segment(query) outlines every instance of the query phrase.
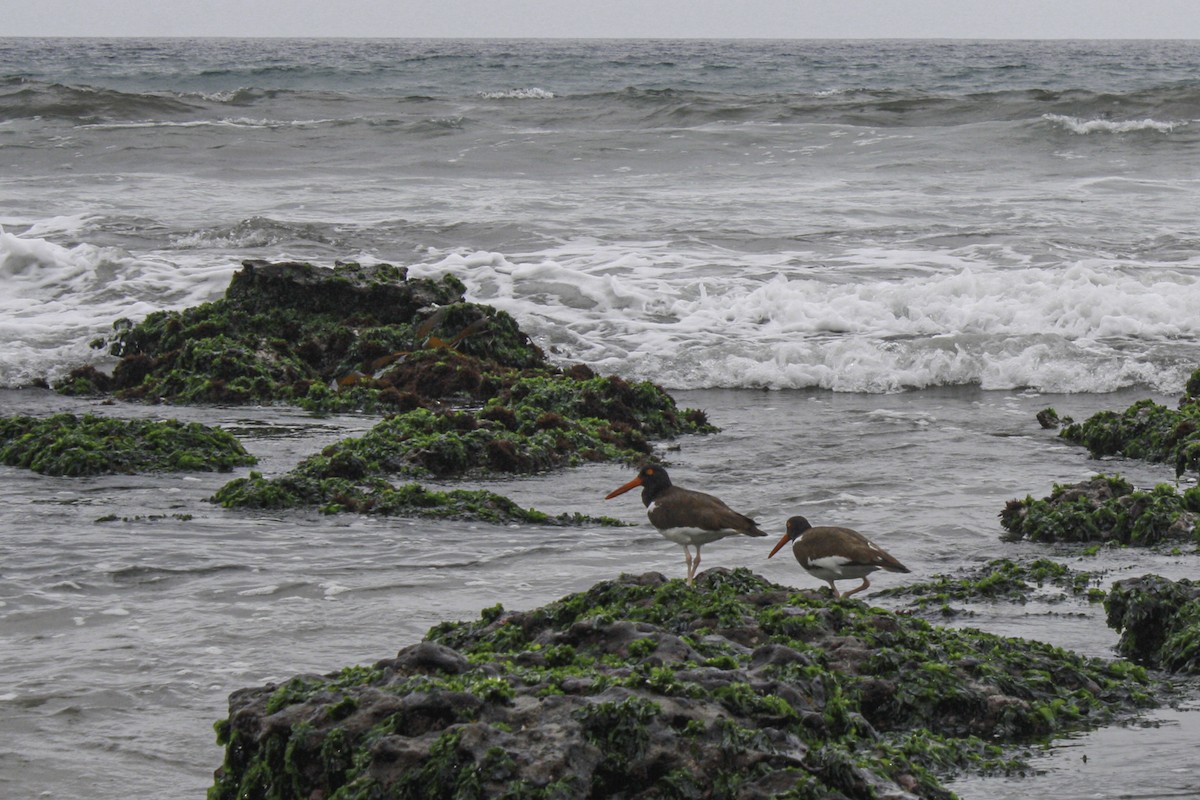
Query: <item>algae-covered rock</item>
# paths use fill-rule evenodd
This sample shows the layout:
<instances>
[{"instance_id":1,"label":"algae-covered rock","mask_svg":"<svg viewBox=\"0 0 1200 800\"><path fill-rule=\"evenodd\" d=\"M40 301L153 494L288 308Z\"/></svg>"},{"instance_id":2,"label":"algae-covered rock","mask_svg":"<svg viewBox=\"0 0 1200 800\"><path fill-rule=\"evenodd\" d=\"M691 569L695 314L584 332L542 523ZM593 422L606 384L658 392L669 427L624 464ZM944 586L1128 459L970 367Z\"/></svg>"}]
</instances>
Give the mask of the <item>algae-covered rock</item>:
<instances>
[{"instance_id":1,"label":"algae-covered rock","mask_svg":"<svg viewBox=\"0 0 1200 800\"><path fill-rule=\"evenodd\" d=\"M440 493L388 483L390 476L453 478L482 473L526 474L602 460L632 463L651 454L651 439L715 431L701 410L679 409L668 393L653 383L598 376L583 364L565 369L552 365L505 311L463 301L464 286L456 277L409 279L405 269L389 265L338 264L332 270L296 262L245 261L220 300L177 312L159 311L137 324L118 320L108 349L120 359L110 377L90 366L77 368L55 386L68 395L112 392L121 398L176 403L290 403L317 412L365 411L392 414L366 435L335 444L276 479L253 475L225 486L215 498L227 507L296 508L469 517L491 521L551 519L491 493Z\"/></svg>"},{"instance_id":2,"label":"algae-covered rock","mask_svg":"<svg viewBox=\"0 0 1200 800\"><path fill-rule=\"evenodd\" d=\"M90 415L59 414L43 418L20 416L0 418L0 463L27 468L46 475L75 476L120 473L187 471L228 471L234 467L254 464L257 460L246 451L234 436L223 430L196 423L184 423L174 419L160 421L115 419Z\"/></svg>"},{"instance_id":3,"label":"algae-covered rock","mask_svg":"<svg viewBox=\"0 0 1200 800\"><path fill-rule=\"evenodd\" d=\"M1010 500L1000 515L1001 522L1013 538L1041 542L1092 542L1128 545L1152 545L1166 540L1183 541L1200 541L1200 487L1192 487L1180 493L1171 484L1160 484L1149 490L1137 490L1123 477L1114 475L1098 475L1086 481L1072 485L1055 485L1050 495L1041 499L1027 498Z\"/></svg>"},{"instance_id":4,"label":"algae-covered rock","mask_svg":"<svg viewBox=\"0 0 1200 800\"><path fill-rule=\"evenodd\" d=\"M1122 412L1101 411L1081 423L1069 424L1061 430L1060 436L1073 442L1084 445L1095 458L1113 455L1173 464L1178 477L1188 470L1200 470L1200 368L1192 374L1177 409L1172 409L1147 399L1136 402Z\"/></svg>"},{"instance_id":5,"label":"algae-covered rock","mask_svg":"<svg viewBox=\"0 0 1200 800\"><path fill-rule=\"evenodd\" d=\"M1117 650L1124 656L1145 665L1174 672L1200 674L1200 584L1190 580L1171 581L1156 574L1115 582L1105 603L1108 625L1121 633Z\"/></svg>"},{"instance_id":6,"label":"algae-covered rock","mask_svg":"<svg viewBox=\"0 0 1200 800\"><path fill-rule=\"evenodd\" d=\"M108 349L119 360L110 379L89 366L77 369L54 386L60 392L74 394L113 392L120 398L179 403L256 403L285 402L324 411L394 408L397 397L375 378L384 369L423 350L456 350L487 361L494 368L518 369L545 366L545 357L504 311L463 301L464 286L456 277L408 279L406 269L389 265L339 264L330 269L305 263L245 261L220 300L184 310L155 312L139 323L118 319Z\"/></svg>"},{"instance_id":7,"label":"algae-covered rock","mask_svg":"<svg viewBox=\"0 0 1200 800\"><path fill-rule=\"evenodd\" d=\"M1138 666L1089 659L1044 644L938 627L921 620L770 583L744 570L713 569L698 576L695 588L655 573L622 577L526 613L489 607L476 622L442 624L430 630L425 641L375 664L233 693L228 718L215 726L226 758L209 793L210 800L251 798L724 797L865 798L914 796L949 799L941 780L958 770L1020 770L1001 745L1035 741L1096 725L1150 702L1147 674Z\"/></svg>"},{"instance_id":8,"label":"algae-covered rock","mask_svg":"<svg viewBox=\"0 0 1200 800\"><path fill-rule=\"evenodd\" d=\"M237 480L219 490L214 499L227 507L318 507L328 511L354 511L362 513L436 513L430 504L396 503L396 496L410 497L387 481L391 476L455 478L470 474L528 474L595 461L635 462L651 454L650 438L711 431L701 412L680 412L669 394L650 382L630 383L616 377L562 375L520 377L477 410L431 410L420 408L386 418L361 437L346 438L307 458L285 475L269 479L257 475ZM528 518L510 503L497 519L490 514L480 517L493 521ZM453 502L445 515L457 517L478 504ZM535 511L536 522L551 519ZM492 499L483 507L497 507Z\"/></svg>"},{"instance_id":9,"label":"algae-covered rock","mask_svg":"<svg viewBox=\"0 0 1200 800\"><path fill-rule=\"evenodd\" d=\"M944 615L953 613L949 606L950 602L1006 602L1022 604L1035 597L1042 602L1056 602L1072 597L1082 597L1094 603L1105 595L1096 585L1098 580L1092 573L1074 570L1053 560L1041 558L1022 563L1009 559L995 559L968 571L965 576L938 575L927 581L879 590L873 596L910 598L910 603L921 609L940 604ZM1048 586L1058 591L1048 591Z\"/></svg>"},{"instance_id":10,"label":"algae-covered rock","mask_svg":"<svg viewBox=\"0 0 1200 800\"><path fill-rule=\"evenodd\" d=\"M350 512L388 516L416 516L443 519L474 520L499 524L515 522L552 525L572 525L593 524L619 526L625 524L613 518L564 513L553 516L537 510L522 508L510 499L490 491L457 489L446 491L431 490L412 482L395 485L380 478L353 480L338 476L319 477L293 472L275 479L267 479L257 472L251 472L248 477L235 479L218 490L212 499L227 508L280 510L311 507L326 513Z\"/></svg>"}]
</instances>

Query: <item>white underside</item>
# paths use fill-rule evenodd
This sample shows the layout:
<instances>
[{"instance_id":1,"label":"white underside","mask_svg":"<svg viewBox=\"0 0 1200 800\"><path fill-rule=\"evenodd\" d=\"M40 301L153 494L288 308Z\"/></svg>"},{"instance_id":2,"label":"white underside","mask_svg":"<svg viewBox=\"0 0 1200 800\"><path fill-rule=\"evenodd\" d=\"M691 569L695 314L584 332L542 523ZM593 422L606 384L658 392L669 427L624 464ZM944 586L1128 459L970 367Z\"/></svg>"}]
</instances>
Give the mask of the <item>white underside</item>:
<instances>
[{"instance_id":1,"label":"white underside","mask_svg":"<svg viewBox=\"0 0 1200 800\"><path fill-rule=\"evenodd\" d=\"M855 564L849 563L849 559L837 556L828 556L810 560L805 566L806 570L816 577L826 581L844 579L860 579L877 570L878 566Z\"/></svg>"},{"instance_id":2,"label":"white underside","mask_svg":"<svg viewBox=\"0 0 1200 800\"><path fill-rule=\"evenodd\" d=\"M660 531L661 535L670 541L684 546L691 545L703 545L734 534L734 531L724 530L713 531L694 528L673 528Z\"/></svg>"}]
</instances>

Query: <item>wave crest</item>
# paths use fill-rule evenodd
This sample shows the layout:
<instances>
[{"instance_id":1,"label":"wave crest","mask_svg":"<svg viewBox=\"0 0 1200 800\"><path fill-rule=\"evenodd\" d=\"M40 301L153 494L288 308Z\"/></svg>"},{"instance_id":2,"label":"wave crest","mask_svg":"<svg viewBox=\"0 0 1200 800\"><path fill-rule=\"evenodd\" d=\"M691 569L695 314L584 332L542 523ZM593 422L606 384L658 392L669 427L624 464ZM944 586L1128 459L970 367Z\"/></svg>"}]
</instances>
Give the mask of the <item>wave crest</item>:
<instances>
[{"instance_id":1,"label":"wave crest","mask_svg":"<svg viewBox=\"0 0 1200 800\"><path fill-rule=\"evenodd\" d=\"M1085 135L1095 133L1108 133L1119 134L1146 131L1168 134L1179 128L1189 125L1187 121L1160 121L1148 118L1140 120L1114 120L1106 118L1080 119L1081 118L1056 114L1044 114L1041 118L1064 128L1074 134Z\"/></svg>"}]
</instances>

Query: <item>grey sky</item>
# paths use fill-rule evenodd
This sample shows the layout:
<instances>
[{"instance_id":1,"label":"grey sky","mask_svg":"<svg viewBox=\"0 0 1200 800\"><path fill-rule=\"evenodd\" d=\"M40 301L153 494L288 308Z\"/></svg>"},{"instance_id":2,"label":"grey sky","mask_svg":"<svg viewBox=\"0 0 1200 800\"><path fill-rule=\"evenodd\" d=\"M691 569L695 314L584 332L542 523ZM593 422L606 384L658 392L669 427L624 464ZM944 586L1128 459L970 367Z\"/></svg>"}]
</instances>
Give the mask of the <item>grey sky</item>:
<instances>
[{"instance_id":1,"label":"grey sky","mask_svg":"<svg viewBox=\"0 0 1200 800\"><path fill-rule=\"evenodd\" d=\"M418 0L88 0L0 0L0 36L368 36L391 37L559 37L966 38L1200 38L1200 2L1193 0Z\"/></svg>"}]
</instances>

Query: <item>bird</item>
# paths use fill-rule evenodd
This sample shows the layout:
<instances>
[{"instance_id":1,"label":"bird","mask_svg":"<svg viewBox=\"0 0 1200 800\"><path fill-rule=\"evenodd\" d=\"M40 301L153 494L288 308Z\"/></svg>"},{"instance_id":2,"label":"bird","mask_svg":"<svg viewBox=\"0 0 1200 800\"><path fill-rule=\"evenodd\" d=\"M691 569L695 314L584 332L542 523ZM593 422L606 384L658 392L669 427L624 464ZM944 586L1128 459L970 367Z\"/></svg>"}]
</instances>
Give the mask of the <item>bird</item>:
<instances>
[{"instance_id":1,"label":"bird","mask_svg":"<svg viewBox=\"0 0 1200 800\"><path fill-rule=\"evenodd\" d=\"M687 570L687 584L692 585L701 560L700 546L731 535L743 534L756 537L766 536L753 519L736 512L715 496L674 485L663 467L652 465L643 467L635 478L607 495L605 499L611 499L637 487L642 487L641 496L651 523L663 537L682 546L684 550ZM690 550L690 546L695 546L695 557Z\"/></svg>"},{"instance_id":2,"label":"bird","mask_svg":"<svg viewBox=\"0 0 1200 800\"><path fill-rule=\"evenodd\" d=\"M812 575L828 583L835 598L848 597L869 587L868 574L880 569L900 573L909 573L910 569L858 532L849 528L833 526L813 527L804 516L793 516L787 520L785 533L767 557L772 557L789 541L793 541L793 552L800 565ZM861 585L840 595L835 584L836 580L862 578Z\"/></svg>"}]
</instances>

